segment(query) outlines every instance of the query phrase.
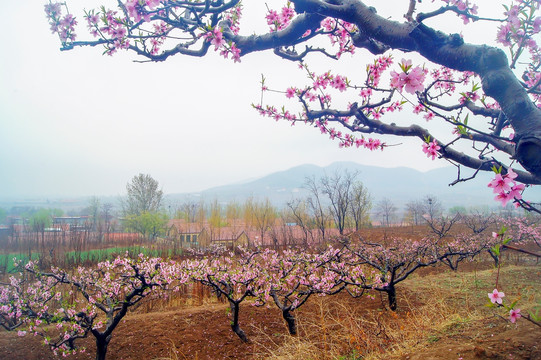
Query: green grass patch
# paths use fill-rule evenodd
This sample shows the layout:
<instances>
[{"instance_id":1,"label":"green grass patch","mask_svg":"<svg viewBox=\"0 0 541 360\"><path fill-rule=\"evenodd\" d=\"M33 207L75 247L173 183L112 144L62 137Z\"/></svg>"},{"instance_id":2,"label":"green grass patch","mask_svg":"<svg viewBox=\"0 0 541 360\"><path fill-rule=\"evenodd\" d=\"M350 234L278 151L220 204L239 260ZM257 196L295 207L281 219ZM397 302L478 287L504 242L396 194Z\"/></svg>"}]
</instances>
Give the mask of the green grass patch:
<instances>
[{"instance_id":1,"label":"green grass patch","mask_svg":"<svg viewBox=\"0 0 541 360\"><path fill-rule=\"evenodd\" d=\"M0 269L5 269L5 273L12 273L16 271L14 264L14 257L18 261L22 261L23 264L28 262L30 260L30 256L26 252L25 254L21 253L10 253L6 254L0 254ZM39 253L32 253L31 256L32 260L39 260Z\"/></svg>"},{"instance_id":2,"label":"green grass patch","mask_svg":"<svg viewBox=\"0 0 541 360\"><path fill-rule=\"evenodd\" d=\"M172 249L158 249L141 246L132 246L130 247L117 247L100 249L96 249L84 251L69 251L64 254L64 264L69 266L72 265L94 263L110 260L118 256L124 256L127 252L130 257L134 257L141 253L147 256L154 257L170 257L178 254ZM28 253L19 253L0 254L0 270L4 268L6 273L12 273L16 271L13 259L15 258L25 264L30 260ZM32 260L35 261L39 260L40 253L34 251L31 255Z\"/></svg>"},{"instance_id":3,"label":"green grass patch","mask_svg":"<svg viewBox=\"0 0 541 360\"><path fill-rule=\"evenodd\" d=\"M97 249L79 252L75 251L70 251L65 254L65 259L67 263L95 263L115 258L117 256L124 256L127 252L130 257L136 256L141 253L147 256L153 257L162 256L164 255L164 251L140 246L134 246L130 247L118 247L101 249ZM173 256L173 251L170 249L166 251L165 257Z\"/></svg>"}]
</instances>

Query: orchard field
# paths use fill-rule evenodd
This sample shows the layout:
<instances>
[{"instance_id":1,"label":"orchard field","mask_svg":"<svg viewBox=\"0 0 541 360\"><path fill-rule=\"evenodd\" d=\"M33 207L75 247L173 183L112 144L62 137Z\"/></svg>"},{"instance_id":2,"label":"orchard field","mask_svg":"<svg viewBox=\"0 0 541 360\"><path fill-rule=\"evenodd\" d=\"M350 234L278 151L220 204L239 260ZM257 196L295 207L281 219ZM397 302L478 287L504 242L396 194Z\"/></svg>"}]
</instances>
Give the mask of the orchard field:
<instances>
[{"instance_id":1,"label":"orchard field","mask_svg":"<svg viewBox=\"0 0 541 360\"><path fill-rule=\"evenodd\" d=\"M397 310L391 311L385 292L370 292L358 298L353 298L343 291L335 295L320 296L315 294L296 312L298 335L291 336L280 311L271 301L263 306L253 306L256 300L249 298L240 305L239 322L248 339L245 343L230 328L232 313L224 296L217 298L211 288L200 283L181 286L181 290L166 299L149 297L132 307L116 328L107 352L107 359L396 359L541 359L541 328L521 318L511 324L507 311L500 308L489 308L487 294L493 290L495 282L499 282L498 290L504 291L510 303L517 299L524 315L539 308L541 297L541 266L535 256L507 250L500 255L500 271L494 265L494 260L485 252L461 262L456 272L439 263L419 269L404 281L397 284ZM43 346L43 336L19 336L17 331L0 332L0 359L55 359L54 353ZM392 237L419 240L429 229L423 226L413 227L379 228L361 230L361 236L369 241L383 241ZM86 352L69 356L75 359L96 359L96 345L93 337L89 335L76 345L86 347ZM535 252L535 243L523 246Z\"/></svg>"}]
</instances>

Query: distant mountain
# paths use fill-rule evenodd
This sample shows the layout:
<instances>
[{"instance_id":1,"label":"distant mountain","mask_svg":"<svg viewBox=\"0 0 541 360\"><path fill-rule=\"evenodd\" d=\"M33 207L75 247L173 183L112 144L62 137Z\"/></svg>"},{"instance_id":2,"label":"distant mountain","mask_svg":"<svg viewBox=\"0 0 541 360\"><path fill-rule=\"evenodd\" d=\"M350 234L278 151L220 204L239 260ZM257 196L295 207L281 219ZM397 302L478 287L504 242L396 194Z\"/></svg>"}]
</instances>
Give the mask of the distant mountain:
<instances>
[{"instance_id":1,"label":"distant mountain","mask_svg":"<svg viewBox=\"0 0 541 360\"><path fill-rule=\"evenodd\" d=\"M405 167L389 168L362 165L351 162L337 162L325 167L321 167L314 165L300 165L284 171L276 172L258 179L248 182L211 188L196 194L183 194L169 195L169 198L178 200L188 197L202 198L209 201L215 198L222 202L228 202L234 200L241 202L251 196L261 199L268 197L275 205L282 206L291 199L304 197L308 194L303 187L306 177L313 177L317 179L325 175L332 175L336 171L347 170L351 172L358 171L358 178L369 190L375 202L387 197L401 210L407 202L421 199L427 195L433 195L441 201L445 208L450 208L456 206L487 206L493 209L499 205L493 200L494 195L487 185L493 175L486 173L480 173L472 180L449 186L457 177L457 171L455 167L447 167L424 172ZM538 203L541 199L541 187L526 189L528 198ZM472 175L468 173L462 173L463 177Z\"/></svg>"},{"instance_id":2,"label":"distant mountain","mask_svg":"<svg viewBox=\"0 0 541 360\"><path fill-rule=\"evenodd\" d=\"M487 185L494 175L486 172L480 173L472 180L449 186L457 177L456 167L446 167L424 172L405 167L389 168L362 165L352 162L337 162L325 167L307 164L294 167L284 171L279 171L257 179L211 188L198 193L168 194L164 197L170 209L187 200L198 201L202 199L207 202L217 199L224 203L234 200L241 203L251 196L258 199L269 198L276 206L281 207L294 198L304 198L309 194L303 187L306 177L320 178L326 174L331 176L337 171L346 170L359 173L358 179L367 187L375 203L384 198L390 199L401 212L408 201L419 200L431 194L441 201L446 209L456 206L472 207L470 206L488 207L492 209L501 208L493 199L494 195ZM7 209L14 207L41 207L60 208L66 211L78 211L88 205L88 197L75 197L67 199L52 199L28 198L0 200L0 207ZM526 190L525 197L534 202L541 202L541 185ZM108 202L115 205L115 209L119 209L118 197L102 197L102 202ZM462 177L472 176L472 171L463 171Z\"/></svg>"}]
</instances>

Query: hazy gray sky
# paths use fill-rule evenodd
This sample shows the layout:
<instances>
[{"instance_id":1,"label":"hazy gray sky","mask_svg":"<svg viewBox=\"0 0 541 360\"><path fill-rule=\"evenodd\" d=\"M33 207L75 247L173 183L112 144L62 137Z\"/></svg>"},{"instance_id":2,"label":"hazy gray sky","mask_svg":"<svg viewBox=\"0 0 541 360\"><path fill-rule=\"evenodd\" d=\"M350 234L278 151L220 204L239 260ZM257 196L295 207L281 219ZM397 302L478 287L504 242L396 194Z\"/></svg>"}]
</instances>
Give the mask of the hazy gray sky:
<instances>
[{"instance_id":1,"label":"hazy gray sky","mask_svg":"<svg viewBox=\"0 0 541 360\"><path fill-rule=\"evenodd\" d=\"M422 153L420 140L389 139L390 143L405 143L377 153L356 149L341 149L316 129L300 125L294 126L260 117L250 104L259 101L261 73L265 74L269 86L283 89L295 79L304 79L296 64L282 60L268 53L247 55L239 65L213 54L202 59L176 56L163 63L135 63L136 55L122 52L112 57L102 56L100 48L81 48L61 53L58 38L50 32L43 10L44 1L7 1L0 15L3 30L0 34L2 53L0 59L0 196L109 195L124 194L126 182L139 173L148 173L158 180L166 193L189 192L260 176L305 163L325 165L335 161L353 161L363 164L389 167L404 166L424 170L447 165L445 161L431 161ZM314 60L314 69L342 68L362 75L369 56L360 50L355 58L342 64ZM100 0L72 0L73 4L93 8L101 4ZM88 39L84 31L85 22L80 13L72 10L79 18L79 40ZM405 11L407 1L388 1L387 5L399 4ZM285 1L271 0L268 5L276 8ZM246 17L254 0L246 0ZM266 28L262 13L259 22ZM260 9L264 2L256 0Z\"/></svg>"}]
</instances>

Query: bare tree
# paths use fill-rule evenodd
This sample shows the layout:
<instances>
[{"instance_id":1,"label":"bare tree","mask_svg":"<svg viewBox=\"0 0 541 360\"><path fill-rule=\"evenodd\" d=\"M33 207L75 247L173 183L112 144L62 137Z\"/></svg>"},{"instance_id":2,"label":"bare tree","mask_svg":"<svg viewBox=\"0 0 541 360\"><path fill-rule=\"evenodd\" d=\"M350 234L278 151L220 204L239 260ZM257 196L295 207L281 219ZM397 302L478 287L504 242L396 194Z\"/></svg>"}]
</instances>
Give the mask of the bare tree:
<instances>
[{"instance_id":1,"label":"bare tree","mask_svg":"<svg viewBox=\"0 0 541 360\"><path fill-rule=\"evenodd\" d=\"M334 221L335 225L338 229L340 234L343 234L346 222L346 218L349 212L351 199L352 200L351 193L354 182L358 174L357 172L351 173L346 170L342 171L338 170L331 176L325 174L320 180L323 194L326 195L330 202L330 213Z\"/></svg>"},{"instance_id":2,"label":"bare tree","mask_svg":"<svg viewBox=\"0 0 541 360\"><path fill-rule=\"evenodd\" d=\"M384 198L378 202L376 206L376 212L378 216L382 219L382 226L390 226L396 214L397 209L390 199Z\"/></svg>"},{"instance_id":3,"label":"bare tree","mask_svg":"<svg viewBox=\"0 0 541 360\"><path fill-rule=\"evenodd\" d=\"M192 223L196 222L197 218L197 216L200 204L193 201L186 201L180 205L175 214L175 218L182 219L183 219L188 222Z\"/></svg>"},{"instance_id":4,"label":"bare tree","mask_svg":"<svg viewBox=\"0 0 541 360\"><path fill-rule=\"evenodd\" d=\"M413 225L420 225L423 221L423 204L421 201L415 200L416 201L411 201L406 204L406 210L411 219Z\"/></svg>"},{"instance_id":5,"label":"bare tree","mask_svg":"<svg viewBox=\"0 0 541 360\"><path fill-rule=\"evenodd\" d=\"M482 211L476 210L472 210L467 214L462 216L462 222L475 234L479 234L483 232L488 229L496 223L496 217L491 213L487 213Z\"/></svg>"},{"instance_id":6,"label":"bare tree","mask_svg":"<svg viewBox=\"0 0 541 360\"><path fill-rule=\"evenodd\" d=\"M452 216L441 216L437 217L425 218L432 232L437 235L439 239L443 238L449 234L454 225L460 221L462 217L460 213L456 213Z\"/></svg>"},{"instance_id":7,"label":"bare tree","mask_svg":"<svg viewBox=\"0 0 541 360\"><path fill-rule=\"evenodd\" d=\"M356 231L360 230L365 223L369 221L369 214L372 207L372 203L371 196L367 188L360 182L356 180L353 184L351 188L350 199L350 207L349 212L353 221L354 225Z\"/></svg>"},{"instance_id":8,"label":"bare tree","mask_svg":"<svg viewBox=\"0 0 541 360\"><path fill-rule=\"evenodd\" d=\"M89 220L90 222L90 227L92 231L96 231L100 228L101 220L99 214L101 203L99 197L95 196L93 196L89 199L88 203L88 207L85 209L90 218Z\"/></svg>"},{"instance_id":9,"label":"bare tree","mask_svg":"<svg viewBox=\"0 0 541 360\"><path fill-rule=\"evenodd\" d=\"M442 216L443 207L439 199L432 195L428 195L423 198L422 203L423 215L426 220L436 219Z\"/></svg>"},{"instance_id":10,"label":"bare tree","mask_svg":"<svg viewBox=\"0 0 541 360\"><path fill-rule=\"evenodd\" d=\"M253 199L254 198L247 198L245 205L245 217L249 219L250 225L254 226L257 230L260 237L260 242L263 242L265 235L266 231L273 225L276 219L277 215L277 211L268 198L261 202Z\"/></svg>"},{"instance_id":11,"label":"bare tree","mask_svg":"<svg viewBox=\"0 0 541 360\"><path fill-rule=\"evenodd\" d=\"M109 234L112 230L111 223L112 217L113 219L112 213L113 205L110 203L104 203L102 206L102 213L101 215L103 220L105 224L105 232Z\"/></svg>"},{"instance_id":12,"label":"bare tree","mask_svg":"<svg viewBox=\"0 0 541 360\"><path fill-rule=\"evenodd\" d=\"M308 206L307 201L298 199L294 199L286 203L289 210L290 215L294 220L297 225L302 229L304 238L303 239L304 245L308 245L309 238L311 238L311 231L310 224L311 220L308 211Z\"/></svg>"},{"instance_id":13,"label":"bare tree","mask_svg":"<svg viewBox=\"0 0 541 360\"><path fill-rule=\"evenodd\" d=\"M443 207L439 199L432 195L426 195L421 203L423 211L423 218L427 223L433 233L437 235L439 239L440 239L448 235L455 224L459 222L462 218L462 214L456 212L450 216L444 216L443 211Z\"/></svg>"},{"instance_id":14,"label":"bare tree","mask_svg":"<svg viewBox=\"0 0 541 360\"><path fill-rule=\"evenodd\" d=\"M325 238L325 234L328 221L330 217L323 203L323 194L319 187L314 175L311 177L306 177L304 187L309 191L310 195L307 199L307 203L309 211L315 223L315 227L319 230L322 240L326 239Z\"/></svg>"}]
</instances>

